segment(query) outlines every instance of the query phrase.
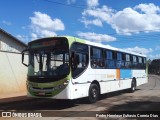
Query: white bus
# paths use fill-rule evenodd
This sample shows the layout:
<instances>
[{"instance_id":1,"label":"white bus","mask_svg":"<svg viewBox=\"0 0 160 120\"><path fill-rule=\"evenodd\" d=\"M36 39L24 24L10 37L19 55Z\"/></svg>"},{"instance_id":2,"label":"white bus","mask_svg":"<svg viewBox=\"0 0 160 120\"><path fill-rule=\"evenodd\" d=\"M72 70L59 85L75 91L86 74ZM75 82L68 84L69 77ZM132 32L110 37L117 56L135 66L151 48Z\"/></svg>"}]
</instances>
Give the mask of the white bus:
<instances>
[{"instance_id":1,"label":"white bus","mask_svg":"<svg viewBox=\"0 0 160 120\"><path fill-rule=\"evenodd\" d=\"M138 53L134 53L109 46L91 42L77 38L69 36L65 36L63 37L52 37L35 40L28 44L28 49L24 50L22 54L22 63L28 67L27 84L28 96L35 97L41 97L57 99L75 99L79 98L88 97L89 102L92 103L96 102L99 98L101 94L126 89L130 89L131 92L134 92L137 86L147 83L148 79L147 71L146 56ZM27 51L30 59L28 64L24 63L24 57Z\"/></svg>"}]
</instances>

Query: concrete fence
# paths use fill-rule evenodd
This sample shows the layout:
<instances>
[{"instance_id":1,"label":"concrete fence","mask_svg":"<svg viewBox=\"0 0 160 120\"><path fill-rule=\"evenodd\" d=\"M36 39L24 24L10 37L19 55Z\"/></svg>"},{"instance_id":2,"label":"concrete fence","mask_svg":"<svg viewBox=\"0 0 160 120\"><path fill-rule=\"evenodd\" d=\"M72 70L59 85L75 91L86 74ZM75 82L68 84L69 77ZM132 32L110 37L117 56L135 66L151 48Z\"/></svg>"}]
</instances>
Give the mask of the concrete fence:
<instances>
[{"instance_id":1,"label":"concrete fence","mask_svg":"<svg viewBox=\"0 0 160 120\"><path fill-rule=\"evenodd\" d=\"M15 53L4 52L0 51L0 99L3 98L13 97L26 95L26 87L27 71L27 67L23 66L21 62L21 54Z\"/></svg>"}]
</instances>

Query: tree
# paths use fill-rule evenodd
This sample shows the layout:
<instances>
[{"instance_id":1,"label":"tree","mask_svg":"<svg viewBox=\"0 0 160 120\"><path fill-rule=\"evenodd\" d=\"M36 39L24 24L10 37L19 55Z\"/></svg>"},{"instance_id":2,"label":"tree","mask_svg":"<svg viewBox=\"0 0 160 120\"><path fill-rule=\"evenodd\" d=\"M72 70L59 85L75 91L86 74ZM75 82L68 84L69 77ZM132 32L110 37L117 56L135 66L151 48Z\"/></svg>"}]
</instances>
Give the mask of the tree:
<instances>
[{"instance_id":1,"label":"tree","mask_svg":"<svg viewBox=\"0 0 160 120\"><path fill-rule=\"evenodd\" d=\"M160 59L154 59L154 61L153 59L149 65L149 73L152 74L156 74L160 75Z\"/></svg>"}]
</instances>

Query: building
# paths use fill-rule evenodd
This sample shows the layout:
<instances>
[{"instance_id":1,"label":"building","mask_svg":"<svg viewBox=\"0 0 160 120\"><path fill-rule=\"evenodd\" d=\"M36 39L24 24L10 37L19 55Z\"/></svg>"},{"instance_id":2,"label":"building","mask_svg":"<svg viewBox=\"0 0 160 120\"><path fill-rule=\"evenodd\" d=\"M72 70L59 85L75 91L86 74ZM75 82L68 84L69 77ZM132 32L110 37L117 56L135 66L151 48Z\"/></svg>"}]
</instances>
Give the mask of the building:
<instances>
[{"instance_id":1,"label":"building","mask_svg":"<svg viewBox=\"0 0 160 120\"><path fill-rule=\"evenodd\" d=\"M27 68L21 64L21 53L25 48L26 50L27 45L13 36L2 29L0 27L0 98L5 98L10 97L21 96L26 94L26 84Z\"/></svg>"}]
</instances>

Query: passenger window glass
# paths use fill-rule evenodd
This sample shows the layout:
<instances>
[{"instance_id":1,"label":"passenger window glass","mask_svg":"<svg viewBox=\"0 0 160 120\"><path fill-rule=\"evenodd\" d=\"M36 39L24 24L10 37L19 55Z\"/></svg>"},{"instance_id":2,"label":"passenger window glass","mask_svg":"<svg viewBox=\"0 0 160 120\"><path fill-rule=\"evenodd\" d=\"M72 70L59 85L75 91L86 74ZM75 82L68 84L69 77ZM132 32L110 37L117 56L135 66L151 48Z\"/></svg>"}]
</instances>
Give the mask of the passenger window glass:
<instances>
[{"instance_id":1,"label":"passenger window glass","mask_svg":"<svg viewBox=\"0 0 160 120\"><path fill-rule=\"evenodd\" d=\"M104 66L103 52L103 50L99 48L91 47L91 67L94 68L103 68Z\"/></svg>"},{"instance_id":2,"label":"passenger window glass","mask_svg":"<svg viewBox=\"0 0 160 120\"><path fill-rule=\"evenodd\" d=\"M143 63L146 63L146 58L143 58Z\"/></svg>"},{"instance_id":3,"label":"passenger window glass","mask_svg":"<svg viewBox=\"0 0 160 120\"><path fill-rule=\"evenodd\" d=\"M131 59L129 58L131 58L129 54L126 54L126 58L125 61L126 59L125 64L125 68L131 68Z\"/></svg>"},{"instance_id":4,"label":"passenger window glass","mask_svg":"<svg viewBox=\"0 0 160 120\"><path fill-rule=\"evenodd\" d=\"M108 50L106 51L105 52L106 56L105 61L105 68L109 68L112 69L116 68L116 60L113 59L113 51Z\"/></svg>"},{"instance_id":5,"label":"passenger window glass","mask_svg":"<svg viewBox=\"0 0 160 120\"><path fill-rule=\"evenodd\" d=\"M143 69L146 69L146 58L143 58Z\"/></svg>"},{"instance_id":6,"label":"passenger window glass","mask_svg":"<svg viewBox=\"0 0 160 120\"><path fill-rule=\"evenodd\" d=\"M122 60L122 53L117 53L117 60Z\"/></svg>"},{"instance_id":7,"label":"passenger window glass","mask_svg":"<svg viewBox=\"0 0 160 120\"><path fill-rule=\"evenodd\" d=\"M142 58L140 57L138 57L138 62L141 63L142 63Z\"/></svg>"},{"instance_id":8,"label":"passenger window glass","mask_svg":"<svg viewBox=\"0 0 160 120\"><path fill-rule=\"evenodd\" d=\"M74 43L71 48L71 60L72 74L73 78L75 78L82 74L85 69L87 68L88 64L88 46L86 45L81 44L77 43Z\"/></svg>"},{"instance_id":9,"label":"passenger window glass","mask_svg":"<svg viewBox=\"0 0 160 120\"><path fill-rule=\"evenodd\" d=\"M98 58L98 59L102 58L102 50L97 48L93 48L93 56L94 58Z\"/></svg>"},{"instance_id":10,"label":"passenger window glass","mask_svg":"<svg viewBox=\"0 0 160 120\"><path fill-rule=\"evenodd\" d=\"M86 54L78 53L76 55L78 59L77 68L85 68L87 64L86 62L87 60L87 55Z\"/></svg>"},{"instance_id":11,"label":"passenger window glass","mask_svg":"<svg viewBox=\"0 0 160 120\"><path fill-rule=\"evenodd\" d=\"M117 68L124 68L124 62L122 58L122 53L117 52L117 59L116 64Z\"/></svg>"},{"instance_id":12,"label":"passenger window glass","mask_svg":"<svg viewBox=\"0 0 160 120\"><path fill-rule=\"evenodd\" d=\"M106 53L107 59L113 59L113 52L111 51L107 51Z\"/></svg>"},{"instance_id":13,"label":"passenger window glass","mask_svg":"<svg viewBox=\"0 0 160 120\"><path fill-rule=\"evenodd\" d=\"M136 63L137 61L137 60L136 56L133 56L133 62Z\"/></svg>"},{"instance_id":14,"label":"passenger window glass","mask_svg":"<svg viewBox=\"0 0 160 120\"><path fill-rule=\"evenodd\" d=\"M126 61L130 61L130 55L126 54Z\"/></svg>"},{"instance_id":15,"label":"passenger window glass","mask_svg":"<svg viewBox=\"0 0 160 120\"><path fill-rule=\"evenodd\" d=\"M137 58L139 58L137 56L133 56L133 59L132 68L136 68L135 69L139 68L138 62Z\"/></svg>"},{"instance_id":16,"label":"passenger window glass","mask_svg":"<svg viewBox=\"0 0 160 120\"><path fill-rule=\"evenodd\" d=\"M144 64L142 60L142 57L138 57L139 61L138 59L139 63L139 68L142 69L144 68Z\"/></svg>"}]
</instances>

